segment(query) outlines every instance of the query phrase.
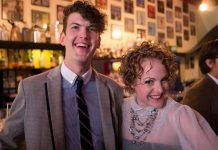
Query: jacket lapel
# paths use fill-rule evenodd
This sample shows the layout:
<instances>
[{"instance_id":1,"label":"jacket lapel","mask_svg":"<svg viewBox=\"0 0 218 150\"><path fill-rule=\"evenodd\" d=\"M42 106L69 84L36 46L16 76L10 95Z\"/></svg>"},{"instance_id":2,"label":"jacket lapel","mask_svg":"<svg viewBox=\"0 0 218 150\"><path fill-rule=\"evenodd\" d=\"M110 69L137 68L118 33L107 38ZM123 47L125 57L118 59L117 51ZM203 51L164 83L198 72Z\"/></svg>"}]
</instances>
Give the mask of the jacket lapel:
<instances>
[{"instance_id":1,"label":"jacket lapel","mask_svg":"<svg viewBox=\"0 0 218 150\"><path fill-rule=\"evenodd\" d=\"M110 99L111 95L110 95L108 87L105 79L98 76L98 73L94 72L96 76L96 84L98 93L100 109L102 122L103 131L103 135L105 143L105 148L111 150L115 149L115 145L116 145L115 141L115 137L113 121L112 117L113 113L113 111L111 108L111 103Z\"/></svg>"},{"instance_id":2,"label":"jacket lapel","mask_svg":"<svg viewBox=\"0 0 218 150\"><path fill-rule=\"evenodd\" d=\"M55 148L58 149L65 149L65 142L64 129L63 112L61 90L62 92L61 79L60 67L61 66L57 67L48 74L47 86L48 88L48 94L50 109L51 118L53 130L55 144Z\"/></svg>"}]
</instances>

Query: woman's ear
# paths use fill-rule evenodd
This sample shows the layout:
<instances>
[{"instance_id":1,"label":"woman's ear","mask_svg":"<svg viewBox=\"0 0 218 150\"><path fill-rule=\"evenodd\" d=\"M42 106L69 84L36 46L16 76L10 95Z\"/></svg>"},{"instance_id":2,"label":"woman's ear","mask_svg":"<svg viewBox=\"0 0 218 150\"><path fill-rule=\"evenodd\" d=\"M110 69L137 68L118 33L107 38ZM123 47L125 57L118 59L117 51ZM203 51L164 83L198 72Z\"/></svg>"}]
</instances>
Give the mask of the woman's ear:
<instances>
[{"instance_id":1,"label":"woman's ear","mask_svg":"<svg viewBox=\"0 0 218 150\"><path fill-rule=\"evenodd\" d=\"M62 31L60 34L60 39L59 37L60 41L60 44L63 46L65 46L65 41L64 43L65 39L64 41L65 37L65 33Z\"/></svg>"}]
</instances>

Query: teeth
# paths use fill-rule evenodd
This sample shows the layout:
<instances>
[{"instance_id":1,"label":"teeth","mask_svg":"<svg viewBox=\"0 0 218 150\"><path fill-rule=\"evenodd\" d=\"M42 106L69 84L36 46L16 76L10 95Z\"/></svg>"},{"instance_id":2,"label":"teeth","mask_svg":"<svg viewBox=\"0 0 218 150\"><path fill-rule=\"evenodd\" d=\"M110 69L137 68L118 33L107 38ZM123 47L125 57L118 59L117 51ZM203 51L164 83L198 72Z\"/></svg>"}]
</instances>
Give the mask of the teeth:
<instances>
[{"instance_id":1,"label":"teeth","mask_svg":"<svg viewBox=\"0 0 218 150\"><path fill-rule=\"evenodd\" d=\"M88 48L88 45L83 43L76 44L77 47L83 47Z\"/></svg>"},{"instance_id":2,"label":"teeth","mask_svg":"<svg viewBox=\"0 0 218 150\"><path fill-rule=\"evenodd\" d=\"M161 97L162 96L151 96L152 98L157 99Z\"/></svg>"}]
</instances>

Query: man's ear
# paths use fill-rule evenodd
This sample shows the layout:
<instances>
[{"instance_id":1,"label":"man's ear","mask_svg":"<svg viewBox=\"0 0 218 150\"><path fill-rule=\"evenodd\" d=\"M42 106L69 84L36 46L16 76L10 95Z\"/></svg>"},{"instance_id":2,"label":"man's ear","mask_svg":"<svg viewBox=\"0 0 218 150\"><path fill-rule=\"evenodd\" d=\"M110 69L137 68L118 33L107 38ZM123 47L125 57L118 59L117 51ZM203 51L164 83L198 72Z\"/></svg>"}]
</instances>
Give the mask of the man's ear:
<instances>
[{"instance_id":1,"label":"man's ear","mask_svg":"<svg viewBox=\"0 0 218 150\"><path fill-rule=\"evenodd\" d=\"M209 68L212 68L214 64L214 60L212 59L206 59L205 62Z\"/></svg>"},{"instance_id":2,"label":"man's ear","mask_svg":"<svg viewBox=\"0 0 218 150\"><path fill-rule=\"evenodd\" d=\"M60 39L59 37L60 43L62 46L65 46L65 41L64 43L65 39L64 41L65 37L65 33L62 31L60 34Z\"/></svg>"}]
</instances>

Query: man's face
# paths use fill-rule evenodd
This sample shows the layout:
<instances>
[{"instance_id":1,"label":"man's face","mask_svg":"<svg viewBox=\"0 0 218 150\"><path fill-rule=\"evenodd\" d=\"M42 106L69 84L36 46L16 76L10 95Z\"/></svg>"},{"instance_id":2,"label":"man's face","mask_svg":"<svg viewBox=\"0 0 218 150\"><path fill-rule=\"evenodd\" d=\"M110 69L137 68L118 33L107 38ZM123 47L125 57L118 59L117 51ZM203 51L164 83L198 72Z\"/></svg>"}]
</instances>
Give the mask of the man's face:
<instances>
[{"instance_id":1,"label":"man's face","mask_svg":"<svg viewBox=\"0 0 218 150\"><path fill-rule=\"evenodd\" d=\"M100 35L97 31L96 27L87 20L82 17L79 13L75 12L71 14L70 14L68 18L66 30L66 33L61 33L61 35L60 40L62 45L65 46L66 50L65 60L64 61L66 65L71 66L73 65L71 64L78 64L80 65L90 63L93 56L96 50L100 45Z\"/></svg>"}]
</instances>

